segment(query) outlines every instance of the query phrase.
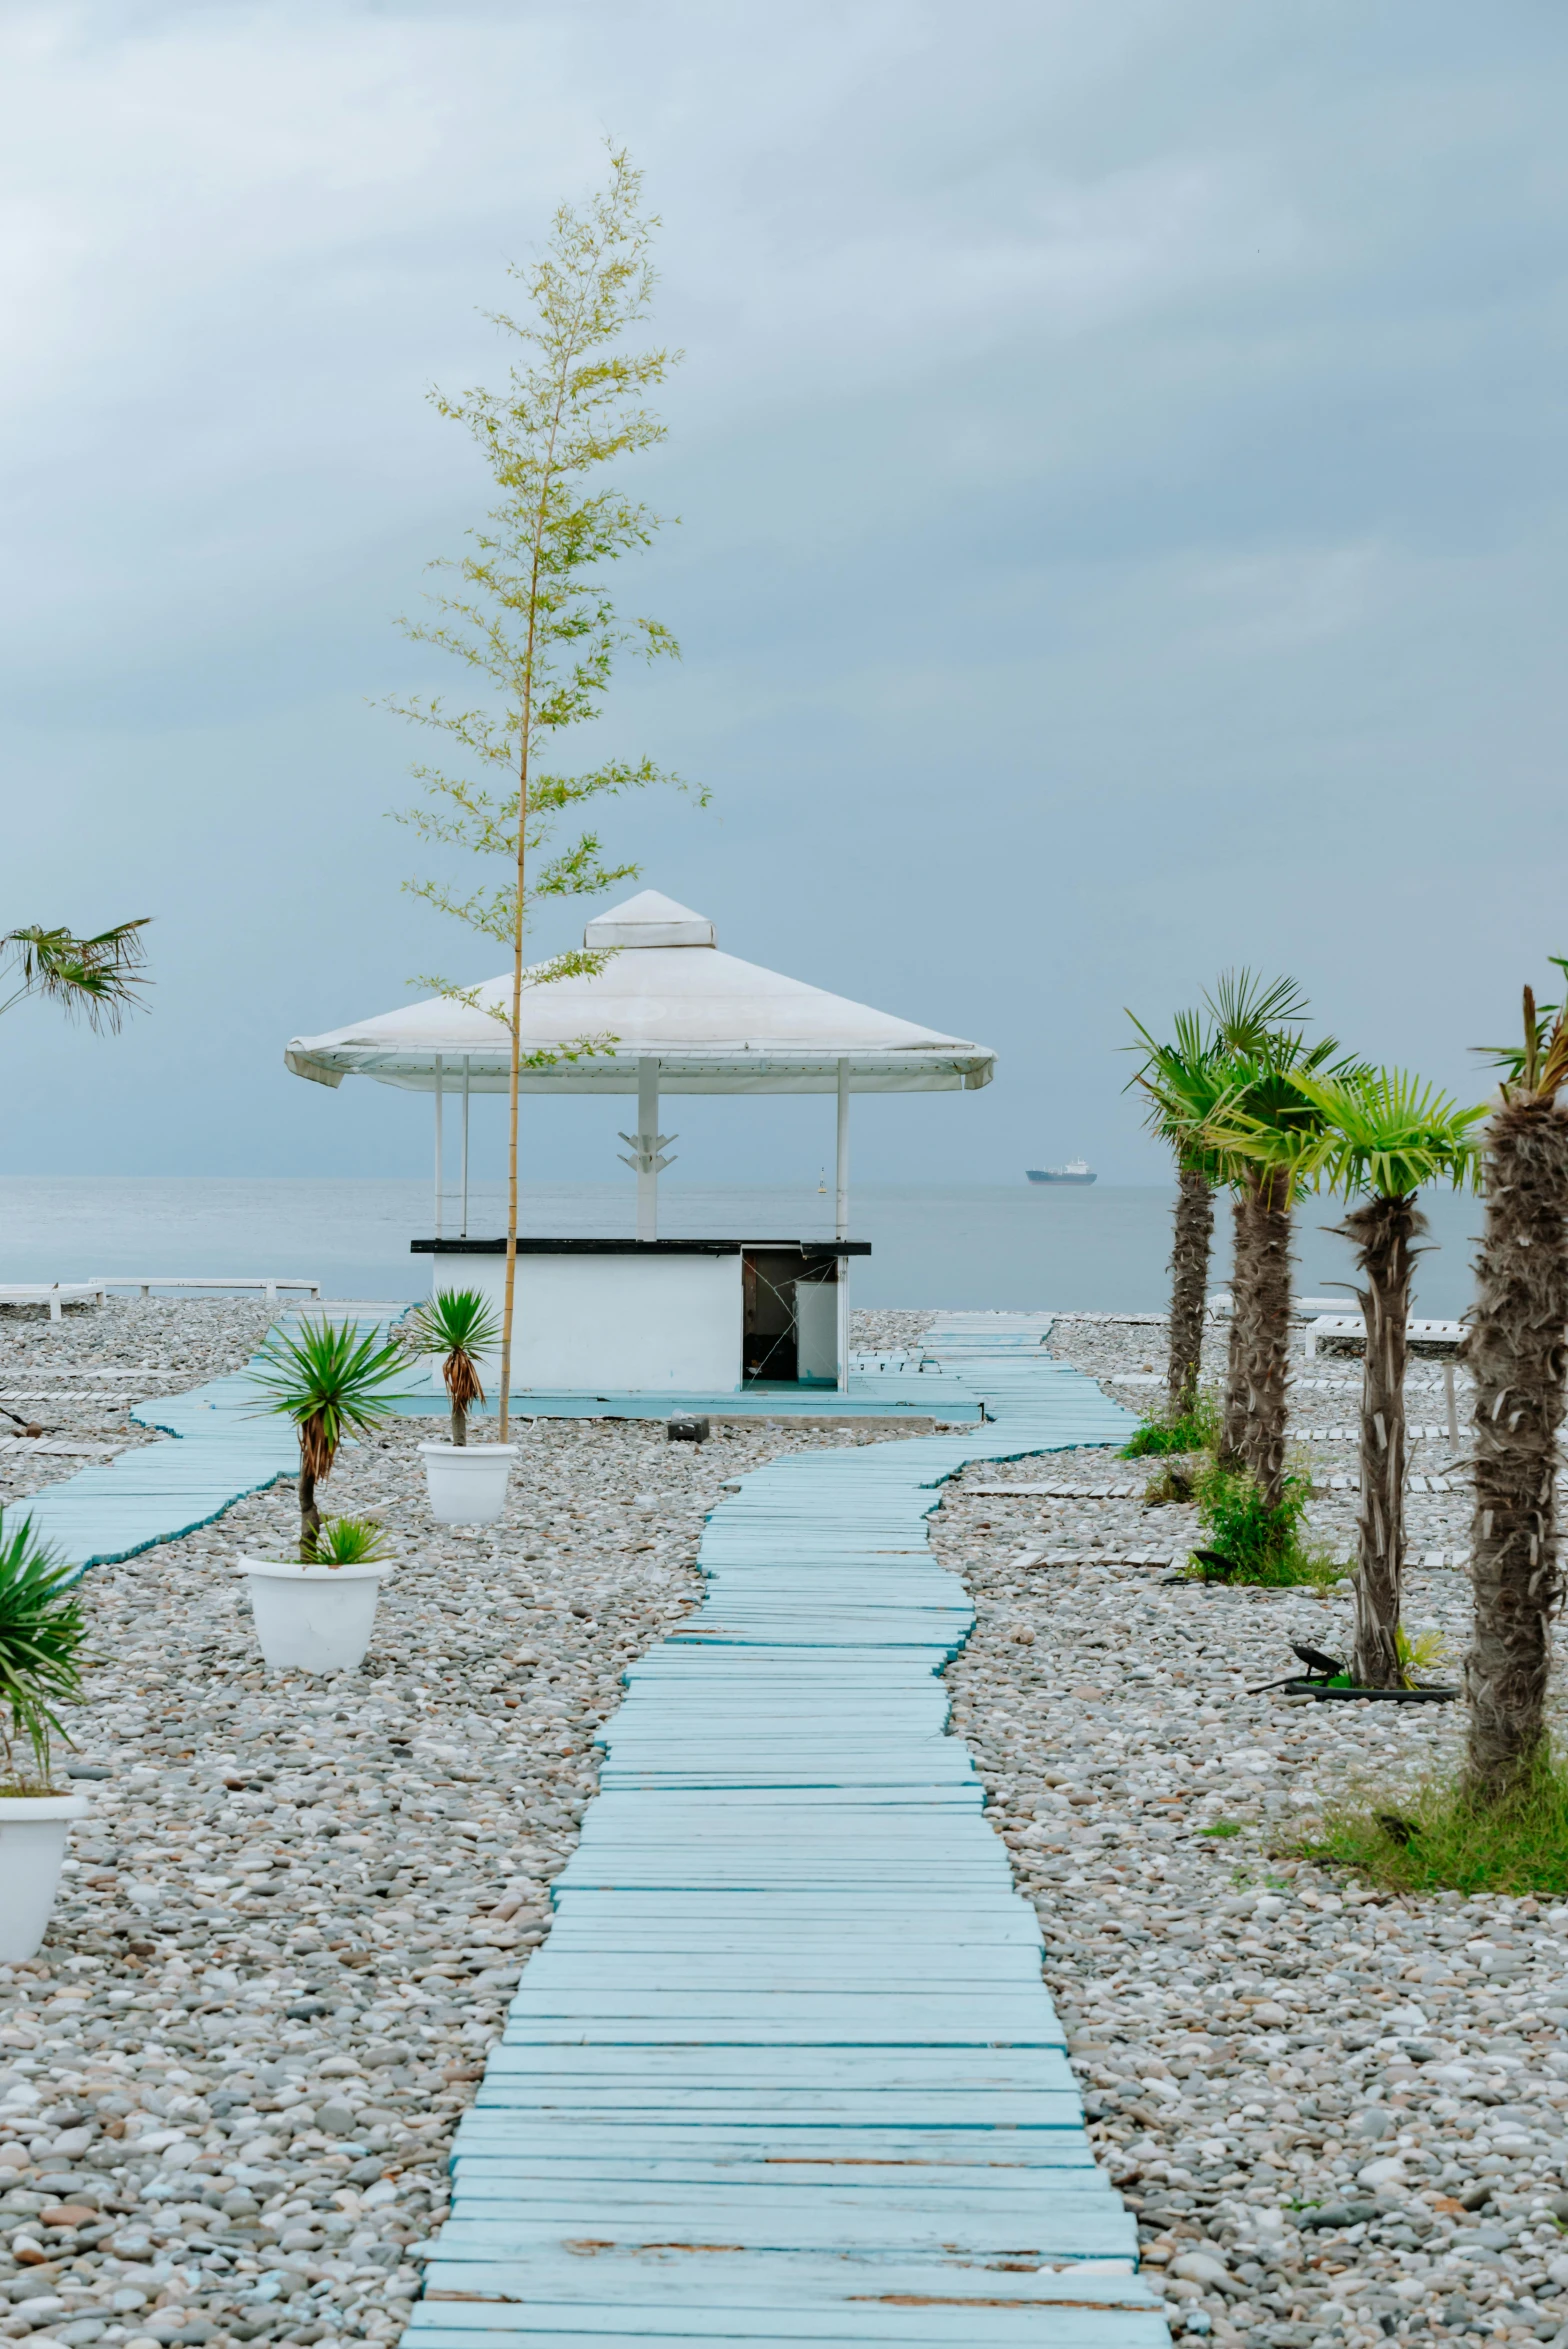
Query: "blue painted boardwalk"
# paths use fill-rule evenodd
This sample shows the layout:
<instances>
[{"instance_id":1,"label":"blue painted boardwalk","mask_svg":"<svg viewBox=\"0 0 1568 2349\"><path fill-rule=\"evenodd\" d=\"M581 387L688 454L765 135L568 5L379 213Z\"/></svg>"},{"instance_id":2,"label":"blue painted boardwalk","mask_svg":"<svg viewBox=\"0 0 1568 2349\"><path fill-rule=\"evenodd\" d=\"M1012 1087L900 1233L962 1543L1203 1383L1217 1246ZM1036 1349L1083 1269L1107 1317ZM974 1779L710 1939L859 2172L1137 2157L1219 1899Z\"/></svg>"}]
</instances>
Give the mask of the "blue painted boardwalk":
<instances>
[{"instance_id":1,"label":"blue painted boardwalk","mask_svg":"<svg viewBox=\"0 0 1568 2349\"><path fill-rule=\"evenodd\" d=\"M709 1586L702 1609L630 1671L580 1845L555 1887L555 1928L529 1966L455 2151L456 2200L406 2337L410 2349L544 2349L589 2343L906 2344L932 2349L1160 2349L1168 2338L1159 2302L1134 2275L1135 2225L1092 2161L1060 2028L1040 1975L1041 1939L1032 1909L1016 1895L965 1746L947 1735L941 1671L967 1635L972 1616L962 1585L934 1565L923 1524L941 1482L964 1464L1116 1439L1130 1416L1042 1352L1043 1319L948 1316L935 1335L947 1369L987 1394L994 1426L775 1461L711 1517L701 1551Z\"/></svg>"}]
</instances>

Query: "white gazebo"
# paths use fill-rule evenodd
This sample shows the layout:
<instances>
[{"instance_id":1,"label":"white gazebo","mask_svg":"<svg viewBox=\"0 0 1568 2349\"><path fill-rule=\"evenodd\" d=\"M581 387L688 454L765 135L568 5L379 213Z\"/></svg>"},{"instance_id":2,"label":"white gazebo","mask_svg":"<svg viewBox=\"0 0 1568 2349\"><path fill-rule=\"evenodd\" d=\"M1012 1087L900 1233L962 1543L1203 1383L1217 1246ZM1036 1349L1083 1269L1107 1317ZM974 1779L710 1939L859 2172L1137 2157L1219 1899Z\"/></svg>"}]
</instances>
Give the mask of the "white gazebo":
<instances>
[{"instance_id":1,"label":"white gazebo","mask_svg":"<svg viewBox=\"0 0 1568 2349\"><path fill-rule=\"evenodd\" d=\"M802 1383L844 1385L847 1365L847 1258L870 1248L848 1238L848 1109L850 1093L978 1089L995 1073L991 1051L851 1001L720 952L712 922L650 889L586 924L584 946L613 952L597 976L562 979L524 989L523 1055L577 1053L522 1072L527 1093L636 1094L636 1132L622 1136L638 1179L636 1240L518 1239L520 1307L513 1376L518 1388L726 1392L775 1368ZM836 1093L838 1106L835 1241L660 1240L657 1183L673 1136L659 1133L660 1094ZM412 1246L433 1255L435 1286L451 1286L454 1256L464 1256L463 1284L499 1289L506 1242L468 1235L469 1099L508 1090L509 1036L496 1011L510 1004L510 974L478 987L472 1006L438 997L286 1046L292 1073L335 1088L350 1074L435 1096L435 1235ZM454 1096L461 1106L461 1227L455 1238L442 1231L444 1102Z\"/></svg>"}]
</instances>

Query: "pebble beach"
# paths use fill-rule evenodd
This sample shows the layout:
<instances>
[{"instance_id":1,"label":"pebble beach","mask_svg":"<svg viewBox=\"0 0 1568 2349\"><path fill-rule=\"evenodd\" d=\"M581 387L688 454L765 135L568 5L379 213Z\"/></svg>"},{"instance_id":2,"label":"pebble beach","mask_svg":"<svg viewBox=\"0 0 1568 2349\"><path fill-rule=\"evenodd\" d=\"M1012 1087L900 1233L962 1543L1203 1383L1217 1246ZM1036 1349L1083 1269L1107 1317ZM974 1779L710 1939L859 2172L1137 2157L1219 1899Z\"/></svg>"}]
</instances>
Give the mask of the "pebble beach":
<instances>
[{"instance_id":1,"label":"pebble beach","mask_svg":"<svg viewBox=\"0 0 1568 2349\"><path fill-rule=\"evenodd\" d=\"M506 1519L475 1537L433 1526L416 1449L429 1425L404 1421L339 1457L327 1505L385 1519L399 1557L364 1668L326 1681L263 1673L234 1559L288 1542L296 1523L286 1484L239 1503L211 1526L83 1579L97 1661L70 1760L91 1800L41 1957L0 1976L0 2333L78 2348L396 2337L445 2209L445 2158L596 1782L592 1732L617 1704L619 1673L695 1602L701 1525L729 1481L784 1451L888 1440L885 1432L719 1423L706 1444L667 1444L659 1422L539 1421L527 1433ZM1568 2341L1568 1911L1526 1900L1383 1897L1299 1857L1325 1799L1362 1782L1394 1795L1460 1735L1458 1708L1320 1704L1249 1692L1293 1669L1292 1640L1343 1653L1349 1594L1173 1586L1168 1569L1197 1533L1190 1510L1143 1505L1153 1467L1094 1449L970 1469L942 1492L931 1540L974 1598L977 1629L947 1679L1020 1890L1033 1901L1099 2155L1133 2207L1178 2334L1296 2349L1448 2336ZM0 1504L9 1512L85 1457L36 1447L151 1441L127 1405L239 1366L271 1318L248 1303L150 1298L46 1323L0 1314L0 1403L49 1431L0 1451ZM1316 1486L1312 1530L1332 1555L1350 1552L1356 1366L1300 1362L1292 1424ZM1164 1330L1154 1321L1058 1320L1051 1349L1136 1409L1157 1400ZM1463 1548L1467 1500L1449 1458L1437 1375L1415 1366L1410 1400L1429 1488L1411 1497L1413 1548L1430 1558ZM1469 1629L1466 1575L1448 1563L1412 1572L1406 1619L1457 1667ZM917 1347L928 1315L857 1314L855 1342L872 1350Z\"/></svg>"}]
</instances>

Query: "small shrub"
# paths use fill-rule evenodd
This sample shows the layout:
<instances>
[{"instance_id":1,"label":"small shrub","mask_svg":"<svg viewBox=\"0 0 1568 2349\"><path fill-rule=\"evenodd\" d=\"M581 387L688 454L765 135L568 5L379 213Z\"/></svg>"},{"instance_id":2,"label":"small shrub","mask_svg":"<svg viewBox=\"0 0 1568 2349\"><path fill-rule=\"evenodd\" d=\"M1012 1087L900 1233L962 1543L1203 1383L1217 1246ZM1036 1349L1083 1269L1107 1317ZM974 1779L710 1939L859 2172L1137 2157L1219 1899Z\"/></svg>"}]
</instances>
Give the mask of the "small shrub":
<instances>
[{"instance_id":1,"label":"small shrub","mask_svg":"<svg viewBox=\"0 0 1568 2349\"><path fill-rule=\"evenodd\" d=\"M1171 1418L1147 1422L1136 1431L1119 1455L1123 1458L1158 1457L1192 1452L1215 1451L1219 1440L1222 1423L1218 1407L1211 1395L1200 1393L1190 1411Z\"/></svg>"},{"instance_id":2,"label":"small shrub","mask_svg":"<svg viewBox=\"0 0 1568 2349\"><path fill-rule=\"evenodd\" d=\"M1146 1485L1142 1504L1147 1508L1191 1503L1195 1499L1202 1472L1200 1468L1180 1460L1172 1460Z\"/></svg>"},{"instance_id":3,"label":"small shrub","mask_svg":"<svg viewBox=\"0 0 1568 2349\"><path fill-rule=\"evenodd\" d=\"M1230 1839L1239 1835L1244 1831L1240 1822L1221 1820L1197 1831L1201 1836L1213 1839Z\"/></svg>"},{"instance_id":4,"label":"small shrub","mask_svg":"<svg viewBox=\"0 0 1568 2349\"><path fill-rule=\"evenodd\" d=\"M1509 1895L1568 1896L1568 1769L1544 1755L1527 1784L1505 1804L1483 1805L1470 1800L1453 1776L1435 1776L1397 1796L1397 1805L1364 1789L1326 1812L1321 1829L1300 1845L1300 1855L1320 1864L1352 1869L1368 1880L1405 1892L1455 1891Z\"/></svg>"},{"instance_id":5,"label":"small shrub","mask_svg":"<svg viewBox=\"0 0 1568 2349\"><path fill-rule=\"evenodd\" d=\"M390 1554L385 1528L377 1519L341 1516L325 1518L303 1554L305 1563L332 1566L378 1562Z\"/></svg>"},{"instance_id":6,"label":"small shrub","mask_svg":"<svg viewBox=\"0 0 1568 2349\"><path fill-rule=\"evenodd\" d=\"M1209 1538L1205 1547L1194 1552L1188 1579L1263 1587L1326 1587L1342 1579L1348 1568L1308 1548L1302 1540L1302 1527L1311 1488L1307 1477L1295 1473L1285 1477L1283 1499L1270 1509L1260 1486L1248 1472L1213 1466L1199 1479L1194 1494Z\"/></svg>"}]
</instances>

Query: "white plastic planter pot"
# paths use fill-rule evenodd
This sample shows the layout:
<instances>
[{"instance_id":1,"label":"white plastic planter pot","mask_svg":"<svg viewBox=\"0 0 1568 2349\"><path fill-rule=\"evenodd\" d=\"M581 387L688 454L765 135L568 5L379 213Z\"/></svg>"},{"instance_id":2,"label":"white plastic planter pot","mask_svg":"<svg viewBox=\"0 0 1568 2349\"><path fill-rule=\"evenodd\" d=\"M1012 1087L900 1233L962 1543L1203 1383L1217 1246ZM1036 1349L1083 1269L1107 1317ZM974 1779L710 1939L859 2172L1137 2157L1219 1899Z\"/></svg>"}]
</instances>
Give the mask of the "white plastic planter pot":
<instances>
[{"instance_id":1,"label":"white plastic planter pot","mask_svg":"<svg viewBox=\"0 0 1568 2349\"><path fill-rule=\"evenodd\" d=\"M51 1795L36 1796L0 1795L0 1962L13 1963L31 1959L41 1946L55 1900L70 1823L87 1816L90 1804L80 1795Z\"/></svg>"},{"instance_id":2,"label":"white plastic planter pot","mask_svg":"<svg viewBox=\"0 0 1568 2349\"><path fill-rule=\"evenodd\" d=\"M246 1576L259 1640L266 1665L275 1670L300 1670L323 1673L355 1669L363 1659L370 1640L381 1583L393 1569L386 1563L346 1564L334 1567L241 1557L237 1569Z\"/></svg>"},{"instance_id":3,"label":"white plastic planter pot","mask_svg":"<svg viewBox=\"0 0 1568 2349\"><path fill-rule=\"evenodd\" d=\"M508 1477L518 1447L510 1443L469 1444L461 1447L439 1442L423 1442L418 1448L424 1457L431 1510L438 1523L472 1525L497 1521L504 1511Z\"/></svg>"}]
</instances>

